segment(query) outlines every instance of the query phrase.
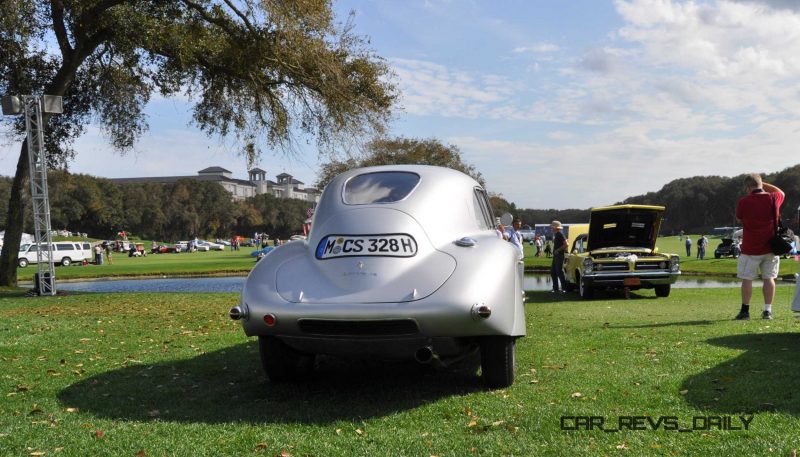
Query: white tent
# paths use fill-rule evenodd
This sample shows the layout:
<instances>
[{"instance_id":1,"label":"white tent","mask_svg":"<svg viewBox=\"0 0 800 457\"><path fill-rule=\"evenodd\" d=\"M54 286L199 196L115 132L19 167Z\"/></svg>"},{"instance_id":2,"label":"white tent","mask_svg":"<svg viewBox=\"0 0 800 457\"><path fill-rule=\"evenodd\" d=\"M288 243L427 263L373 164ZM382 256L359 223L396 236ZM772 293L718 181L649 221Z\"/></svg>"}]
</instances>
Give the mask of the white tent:
<instances>
[{"instance_id":1,"label":"white tent","mask_svg":"<svg viewBox=\"0 0 800 457\"><path fill-rule=\"evenodd\" d=\"M21 244L29 244L34 243L35 239L33 235L31 234L23 233L21 239ZM5 236L5 231L3 230L4 231L0 231L0 247L2 247L4 238Z\"/></svg>"}]
</instances>

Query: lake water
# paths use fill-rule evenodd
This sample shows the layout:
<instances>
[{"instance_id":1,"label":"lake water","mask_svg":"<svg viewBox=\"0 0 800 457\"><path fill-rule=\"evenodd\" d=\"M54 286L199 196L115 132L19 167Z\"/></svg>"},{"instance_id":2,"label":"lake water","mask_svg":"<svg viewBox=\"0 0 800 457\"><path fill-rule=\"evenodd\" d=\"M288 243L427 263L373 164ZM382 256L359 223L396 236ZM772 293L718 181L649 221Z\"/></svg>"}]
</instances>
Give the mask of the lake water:
<instances>
[{"instance_id":1,"label":"lake water","mask_svg":"<svg viewBox=\"0 0 800 457\"><path fill-rule=\"evenodd\" d=\"M105 280L73 282L57 282L56 286L57 290L91 292L231 292L240 293L246 277L234 277L178 278L145 279ZM740 287L740 282L734 278L681 277L673 287L678 288L713 288ZM552 288L550 275L532 275L525 275L524 289L536 291L548 290ZM778 281L779 286L793 284L783 281ZM760 286L760 282L756 281L753 286Z\"/></svg>"}]
</instances>

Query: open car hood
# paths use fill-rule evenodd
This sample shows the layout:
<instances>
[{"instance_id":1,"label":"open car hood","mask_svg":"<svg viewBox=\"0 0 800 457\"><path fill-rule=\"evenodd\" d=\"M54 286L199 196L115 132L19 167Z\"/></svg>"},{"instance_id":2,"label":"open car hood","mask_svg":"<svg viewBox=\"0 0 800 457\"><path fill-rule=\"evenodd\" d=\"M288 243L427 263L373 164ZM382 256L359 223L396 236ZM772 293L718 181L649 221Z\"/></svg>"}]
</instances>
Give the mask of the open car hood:
<instances>
[{"instance_id":1,"label":"open car hood","mask_svg":"<svg viewBox=\"0 0 800 457\"><path fill-rule=\"evenodd\" d=\"M631 205L618 205L606 207L593 208L590 217L589 232L587 249L591 251L599 249L616 247L631 248L641 248L654 249L659 231L663 213L665 208L661 206Z\"/></svg>"}]
</instances>

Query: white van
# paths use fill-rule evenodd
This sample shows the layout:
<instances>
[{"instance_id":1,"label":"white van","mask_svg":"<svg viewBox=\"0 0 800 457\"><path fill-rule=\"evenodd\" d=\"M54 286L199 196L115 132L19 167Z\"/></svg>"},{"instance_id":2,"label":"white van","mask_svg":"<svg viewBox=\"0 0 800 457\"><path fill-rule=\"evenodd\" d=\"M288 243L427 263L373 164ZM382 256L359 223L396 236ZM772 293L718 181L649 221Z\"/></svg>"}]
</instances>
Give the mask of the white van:
<instances>
[{"instance_id":1,"label":"white van","mask_svg":"<svg viewBox=\"0 0 800 457\"><path fill-rule=\"evenodd\" d=\"M91 243L87 241L78 242L76 241L60 241L52 243L53 247L52 252L54 263L58 263L64 266L68 266L74 262L81 262L85 259L92 260L92 252ZM30 264L37 263L37 251L39 246L35 244L22 244L18 256L18 265L23 268Z\"/></svg>"}]
</instances>

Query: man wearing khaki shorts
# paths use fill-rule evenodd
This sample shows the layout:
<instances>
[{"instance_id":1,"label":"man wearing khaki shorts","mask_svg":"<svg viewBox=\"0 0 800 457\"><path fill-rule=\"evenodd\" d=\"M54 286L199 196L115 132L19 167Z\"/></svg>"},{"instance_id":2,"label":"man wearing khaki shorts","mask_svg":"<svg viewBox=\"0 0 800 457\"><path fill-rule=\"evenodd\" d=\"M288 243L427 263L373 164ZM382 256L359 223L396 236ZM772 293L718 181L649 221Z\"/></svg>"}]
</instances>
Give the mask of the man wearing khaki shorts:
<instances>
[{"instance_id":1,"label":"man wearing khaki shorts","mask_svg":"<svg viewBox=\"0 0 800 457\"><path fill-rule=\"evenodd\" d=\"M779 271L779 257L772 253L768 241L775 232L775 218L784 199L784 192L776 186L762 182L761 177L757 172L745 176L744 184L748 193L738 201L735 215L743 227L741 254L738 259L737 276L742 279L741 292L742 303L740 311L735 320L749 320L749 306L753 291L753 280L757 278L760 271L763 282L764 309L761 319L772 319L772 304L775 294L775 280Z\"/></svg>"}]
</instances>

